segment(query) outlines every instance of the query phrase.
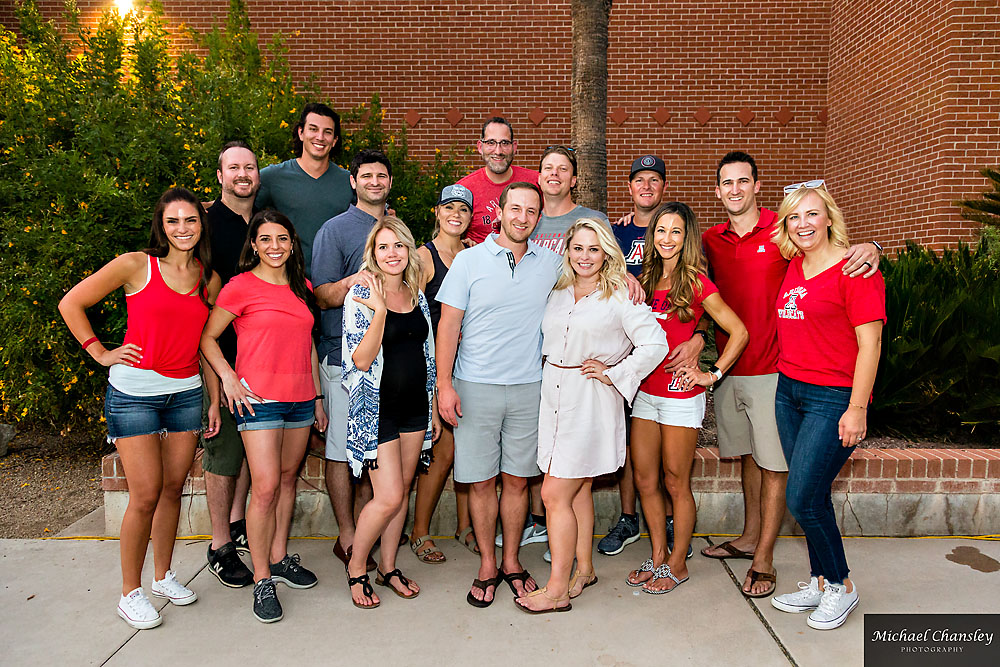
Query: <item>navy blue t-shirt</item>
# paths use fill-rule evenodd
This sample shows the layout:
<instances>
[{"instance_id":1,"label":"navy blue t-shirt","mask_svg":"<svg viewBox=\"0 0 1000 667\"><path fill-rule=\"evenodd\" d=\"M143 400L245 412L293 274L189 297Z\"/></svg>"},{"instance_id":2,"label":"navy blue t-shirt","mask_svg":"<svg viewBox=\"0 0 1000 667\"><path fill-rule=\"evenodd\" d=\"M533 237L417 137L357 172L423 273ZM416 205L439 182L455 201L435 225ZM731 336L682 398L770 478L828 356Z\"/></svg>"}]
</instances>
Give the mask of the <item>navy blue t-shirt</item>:
<instances>
[{"instance_id":1,"label":"navy blue t-shirt","mask_svg":"<svg viewBox=\"0 0 1000 667\"><path fill-rule=\"evenodd\" d=\"M647 227L639 227L633 224L625 225L612 225L617 242L624 254L628 271L637 279L642 269L644 238Z\"/></svg>"}]
</instances>

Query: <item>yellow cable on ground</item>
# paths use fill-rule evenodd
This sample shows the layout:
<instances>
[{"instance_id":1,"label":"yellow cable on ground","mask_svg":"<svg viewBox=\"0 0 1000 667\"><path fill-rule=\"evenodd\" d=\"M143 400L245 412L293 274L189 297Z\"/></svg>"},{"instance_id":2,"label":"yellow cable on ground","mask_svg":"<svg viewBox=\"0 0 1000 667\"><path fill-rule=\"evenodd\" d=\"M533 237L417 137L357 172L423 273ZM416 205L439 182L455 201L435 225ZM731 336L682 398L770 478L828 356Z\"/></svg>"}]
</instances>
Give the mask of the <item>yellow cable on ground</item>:
<instances>
[{"instance_id":1,"label":"yellow cable on ground","mask_svg":"<svg viewBox=\"0 0 1000 667\"><path fill-rule=\"evenodd\" d=\"M907 539L911 540L930 539L962 539L988 541L1000 541L1000 534L974 536L962 535L903 536L842 536L848 539ZM110 536L51 536L38 538L42 540L78 540L83 541L94 540L98 541L107 540L118 540L118 537ZM337 536L302 536L289 538L296 540L334 540ZM694 533L691 537L740 537L736 534L701 533ZM211 535L190 535L188 536L178 536L175 540L211 540ZM779 535L780 538L793 539L805 539L800 535ZM455 539L454 536L429 536L430 540L447 539ZM641 533L641 537L649 537L648 533ZM595 534L596 539L604 536Z\"/></svg>"}]
</instances>

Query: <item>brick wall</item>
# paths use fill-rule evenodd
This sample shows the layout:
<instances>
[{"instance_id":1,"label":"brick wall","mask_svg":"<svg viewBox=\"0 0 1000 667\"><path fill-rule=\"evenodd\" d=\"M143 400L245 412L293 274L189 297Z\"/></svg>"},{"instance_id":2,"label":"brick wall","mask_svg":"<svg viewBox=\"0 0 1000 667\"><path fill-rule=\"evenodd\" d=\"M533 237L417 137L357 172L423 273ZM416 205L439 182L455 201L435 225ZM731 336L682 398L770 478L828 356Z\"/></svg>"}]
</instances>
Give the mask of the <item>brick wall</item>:
<instances>
[{"instance_id":1,"label":"brick wall","mask_svg":"<svg viewBox=\"0 0 1000 667\"><path fill-rule=\"evenodd\" d=\"M977 174L979 168L1000 163L1000 36L996 23L997 3L987 0L933 0L901 2L835 0L830 19L829 129L827 135L827 176L856 238L880 237L896 247L907 237L937 247L972 238L974 226L960 217L953 201L985 189L985 180Z\"/></svg>"},{"instance_id":2,"label":"brick wall","mask_svg":"<svg viewBox=\"0 0 1000 667\"><path fill-rule=\"evenodd\" d=\"M962 223L950 201L982 187L974 168L998 162L1000 76L996 76L997 34L985 16L990 2L943 0L898 3L837 0L746 0L737 3L654 0L617 0L610 22L608 157L610 215L617 216L629 207L625 182L630 161L643 152L659 153L668 163L668 196L691 203L705 226L719 221L721 208L714 196L714 165L724 152L737 147L756 155L761 171L763 206L777 207L783 184L824 175L847 212L854 238L876 236L898 246L906 237L942 245L970 237L970 227ZM289 34L290 60L298 77L312 75L342 110L381 94L389 127L400 127L408 111L421 116L408 133L415 156L425 160L437 149L472 147L481 121L496 109L512 121L520 143L518 164L534 168L545 145L568 142L570 130L571 21L568 1L542 6L522 0L505 3L447 0L432 4L410 0L386 4L250 1L253 28L265 39L279 30ZM226 0L164 1L168 21L203 29L224 19ZM111 1L79 0L86 23ZM40 0L45 15L57 16L61 0ZM454 127L445 116L454 107L464 116ZM537 126L528 116L539 109L545 116ZM461 157L470 169L478 167L475 156ZM0 9L0 22L10 24L10 10Z\"/></svg>"}]
</instances>

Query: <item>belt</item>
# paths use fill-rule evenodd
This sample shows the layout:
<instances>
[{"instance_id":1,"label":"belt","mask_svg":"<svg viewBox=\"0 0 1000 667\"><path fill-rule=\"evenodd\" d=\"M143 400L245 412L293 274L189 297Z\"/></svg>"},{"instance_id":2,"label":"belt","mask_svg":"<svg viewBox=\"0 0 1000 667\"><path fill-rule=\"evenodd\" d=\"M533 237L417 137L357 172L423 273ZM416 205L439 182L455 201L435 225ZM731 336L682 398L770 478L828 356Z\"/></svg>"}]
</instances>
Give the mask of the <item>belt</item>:
<instances>
[{"instance_id":1,"label":"belt","mask_svg":"<svg viewBox=\"0 0 1000 667\"><path fill-rule=\"evenodd\" d=\"M582 365L568 366L559 365L545 359L543 361L548 364L561 369L578 369L582 368Z\"/></svg>"}]
</instances>

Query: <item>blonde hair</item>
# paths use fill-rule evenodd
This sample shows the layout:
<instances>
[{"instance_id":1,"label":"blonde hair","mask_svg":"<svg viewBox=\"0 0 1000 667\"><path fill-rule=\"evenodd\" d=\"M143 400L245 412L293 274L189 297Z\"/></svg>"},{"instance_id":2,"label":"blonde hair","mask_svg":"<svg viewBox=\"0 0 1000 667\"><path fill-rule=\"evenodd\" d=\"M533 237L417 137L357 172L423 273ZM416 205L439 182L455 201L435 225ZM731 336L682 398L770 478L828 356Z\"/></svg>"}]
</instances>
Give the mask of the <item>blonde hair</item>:
<instances>
[{"instance_id":1,"label":"blonde hair","mask_svg":"<svg viewBox=\"0 0 1000 667\"><path fill-rule=\"evenodd\" d=\"M669 277L670 287L668 313L676 313L680 322L687 322L693 319L694 311L692 305L696 291L699 295L704 287L697 276L706 272L706 264L702 249L701 235L696 216L691 208L682 202L669 202L662 205L656 212L646 231L644 242L642 270L639 280L646 294L646 303L651 304L657 285L663 277L663 260L655 248L654 239L656 227L662 217L669 214L677 215L683 223L685 235L680 254L677 262Z\"/></svg>"},{"instance_id":2,"label":"blonde hair","mask_svg":"<svg viewBox=\"0 0 1000 667\"><path fill-rule=\"evenodd\" d=\"M380 278L384 279L386 273L378 266L375 256L375 239L379 232L385 229L394 233L398 240L404 244L408 251L408 262L403 274L403 282L409 289L411 296L411 305L416 306L418 302L420 279L422 267L420 259L417 253L413 235L403 221L394 216L385 216L375 224L369 233L365 243L361 268L374 274Z\"/></svg>"},{"instance_id":3,"label":"blonde hair","mask_svg":"<svg viewBox=\"0 0 1000 667\"><path fill-rule=\"evenodd\" d=\"M605 259L600 269L598 286L602 291L602 298L608 299L616 289L626 289L625 279L626 267L624 256L616 240L604 224L592 218L581 218L571 225L566 234L565 252L563 256L562 271L554 289L562 289L574 284L576 276L570 262L569 247L575 234L581 230L588 229L596 234L599 245L605 254Z\"/></svg>"},{"instance_id":4,"label":"blonde hair","mask_svg":"<svg viewBox=\"0 0 1000 667\"><path fill-rule=\"evenodd\" d=\"M849 248L849 240L845 220L842 212L824 186L815 188L801 187L785 196L777 213L778 221L771 236L772 242L776 244L782 256L786 259L790 259L801 252L791 239L787 229L787 217L809 193L816 193L824 203L831 224L827 232L828 238L833 245L845 248Z\"/></svg>"}]
</instances>

